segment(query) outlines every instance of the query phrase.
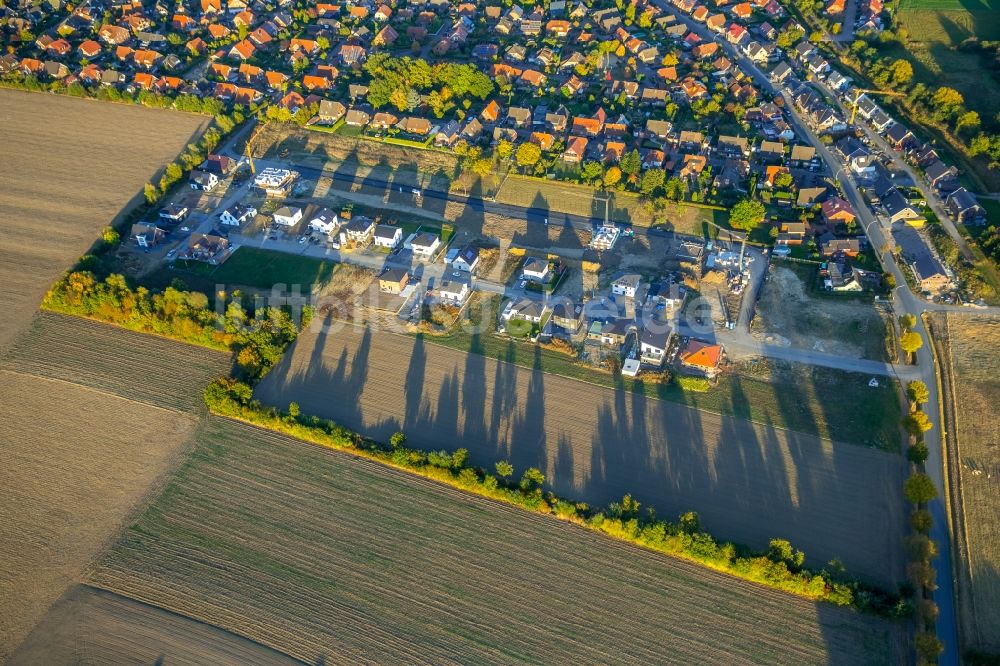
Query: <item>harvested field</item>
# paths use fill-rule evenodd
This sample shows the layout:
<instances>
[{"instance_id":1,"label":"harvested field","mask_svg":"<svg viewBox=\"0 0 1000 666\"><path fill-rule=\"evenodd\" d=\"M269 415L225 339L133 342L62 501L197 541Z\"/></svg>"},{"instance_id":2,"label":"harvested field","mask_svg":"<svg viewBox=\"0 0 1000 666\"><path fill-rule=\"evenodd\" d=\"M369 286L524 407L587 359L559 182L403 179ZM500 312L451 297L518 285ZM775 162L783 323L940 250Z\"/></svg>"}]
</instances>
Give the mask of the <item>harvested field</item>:
<instances>
[{"instance_id":1,"label":"harvested field","mask_svg":"<svg viewBox=\"0 0 1000 666\"><path fill-rule=\"evenodd\" d=\"M201 620L312 663L832 663L836 664L901 663L905 652L899 627L842 609L812 603L617 542L566 523L480 498L415 476L235 422L208 417L194 453L159 497L114 547L92 576L93 584Z\"/></svg>"},{"instance_id":2,"label":"harvested field","mask_svg":"<svg viewBox=\"0 0 1000 666\"><path fill-rule=\"evenodd\" d=\"M818 566L839 557L850 571L882 581L898 580L902 569L900 540L902 464L899 456L724 417L622 391L617 391L430 344L420 339L333 325L330 333L306 332L256 391L261 401L284 408L294 399L304 412L328 417L364 434L383 440L401 429L418 449L468 448L475 463L487 466L508 457L520 471L531 465L543 469L558 494L602 505L629 492L667 517L696 509L710 531L721 537L763 548L772 537L787 538L805 551L809 562Z\"/></svg>"},{"instance_id":3,"label":"harvested field","mask_svg":"<svg viewBox=\"0 0 1000 666\"><path fill-rule=\"evenodd\" d=\"M817 296L810 292L810 281L815 279L818 266L809 264L775 263L771 267L757 305L752 330L755 337L772 344L782 344L852 357L887 360L885 318L872 306L871 299L863 300L852 294L827 294Z\"/></svg>"},{"instance_id":4,"label":"harvested field","mask_svg":"<svg viewBox=\"0 0 1000 666\"><path fill-rule=\"evenodd\" d=\"M0 325L0 350L6 348L33 314L47 289L99 236L100 230L114 219L131 201L140 199L142 186L204 129L207 118L178 112L95 102L58 95L44 95L4 89L0 91L0 116L4 129L3 137L4 157L0 163L0 280L5 285L5 316ZM156 127L156 141L150 141L149 127Z\"/></svg>"},{"instance_id":5,"label":"harvested field","mask_svg":"<svg viewBox=\"0 0 1000 666\"><path fill-rule=\"evenodd\" d=\"M75 587L58 601L15 653L9 663L30 666L38 664L123 663L155 664L162 660L171 665L234 664L248 665L296 664L301 663L278 652L216 628L100 589L81 585Z\"/></svg>"},{"instance_id":6,"label":"harvested field","mask_svg":"<svg viewBox=\"0 0 1000 666\"><path fill-rule=\"evenodd\" d=\"M1000 344L1000 318L961 313L935 317L935 338L947 355L949 366L945 368L945 384L957 409L945 411L949 418L958 422L948 424L948 440L953 502L961 512L959 552L967 555L961 563L965 570L958 576L960 625L966 646L1000 654L1000 438L993 415L1000 400L1000 365L995 352Z\"/></svg>"},{"instance_id":7,"label":"harvested field","mask_svg":"<svg viewBox=\"0 0 1000 666\"><path fill-rule=\"evenodd\" d=\"M69 586L79 581L146 493L165 474L176 466L183 445L195 427L194 417L144 405L73 384L0 370L0 403L4 408L4 418L0 420L0 443L4 463L0 467L0 485L4 490L4 500L0 505L0 599L0 663L4 660Z\"/></svg>"},{"instance_id":8,"label":"harvested field","mask_svg":"<svg viewBox=\"0 0 1000 666\"><path fill-rule=\"evenodd\" d=\"M231 363L229 354L135 332L80 318L42 311L0 361L0 367L37 376L63 380L152 405L183 411L196 411L202 408L201 392L210 381L228 373Z\"/></svg>"}]
</instances>

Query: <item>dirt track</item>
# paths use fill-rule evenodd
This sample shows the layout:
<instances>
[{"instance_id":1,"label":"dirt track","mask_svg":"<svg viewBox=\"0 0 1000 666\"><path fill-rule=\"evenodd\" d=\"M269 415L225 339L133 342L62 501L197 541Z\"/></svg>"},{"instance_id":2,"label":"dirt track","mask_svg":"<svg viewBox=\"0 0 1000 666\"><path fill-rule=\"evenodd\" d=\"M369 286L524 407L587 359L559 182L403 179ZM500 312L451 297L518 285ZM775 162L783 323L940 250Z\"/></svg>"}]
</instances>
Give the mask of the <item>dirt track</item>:
<instances>
[{"instance_id":1,"label":"dirt track","mask_svg":"<svg viewBox=\"0 0 1000 666\"><path fill-rule=\"evenodd\" d=\"M384 440L401 429L419 449L468 447L475 463L492 467L494 460L510 458L519 472L531 465L543 469L558 494L602 505L629 492L667 517L694 508L710 531L722 537L762 548L773 537L788 538L805 551L810 563L820 566L837 557L853 572L885 581L901 578L900 505L901 464L894 455L757 425L538 372L387 333L370 333L349 327L331 335L306 334L260 386L256 394L264 402L284 407L294 399L304 412L330 417L367 435Z\"/></svg>"},{"instance_id":2,"label":"dirt track","mask_svg":"<svg viewBox=\"0 0 1000 666\"><path fill-rule=\"evenodd\" d=\"M198 447L164 492L125 534L95 571L93 584L199 619L314 664L455 664L459 663L604 664L874 664L901 663L905 651L902 627L826 604L817 604L606 538L568 523L494 502L413 475L217 417L208 417L197 435Z\"/></svg>"},{"instance_id":3,"label":"dirt track","mask_svg":"<svg viewBox=\"0 0 1000 666\"><path fill-rule=\"evenodd\" d=\"M4 289L4 316L0 323L0 351L7 346L31 317L50 285L99 238L101 229L109 224L130 200L141 197L142 186L179 153L205 127L206 117L169 111L89 101L70 97L0 89L0 124L3 128L3 148L0 166L0 281Z\"/></svg>"}]
</instances>

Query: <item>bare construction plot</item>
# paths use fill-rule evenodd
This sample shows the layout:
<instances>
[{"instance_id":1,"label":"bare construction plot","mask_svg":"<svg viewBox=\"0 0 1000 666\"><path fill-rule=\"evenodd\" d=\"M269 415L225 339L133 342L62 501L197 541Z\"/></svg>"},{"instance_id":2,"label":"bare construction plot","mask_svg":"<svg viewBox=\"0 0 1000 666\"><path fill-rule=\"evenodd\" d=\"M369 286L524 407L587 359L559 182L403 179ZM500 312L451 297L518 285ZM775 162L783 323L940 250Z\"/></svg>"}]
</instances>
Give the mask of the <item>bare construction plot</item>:
<instances>
[{"instance_id":1,"label":"bare construction plot","mask_svg":"<svg viewBox=\"0 0 1000 666\"><path fill-rule=\"evenodd\" d=\"M0 370L0 403L5 411L0 423L0 441L3 463L0 467L0 487L5 495L0 505L0 657L1 663L67 588L81 579L136 505L161 476L177 465L179 452L193 430L196 420L188 415L144 405L73 384Z\"/></svg>"},{"instance_id":2,"label":"bare construction plot","mask_svg":"<svg viewBox=\"0 0 1000 666\"><path fill-rule=\"evenodd\" d=\"M432 481L235 422L208 417L194 453L160 496L114 547L93 575L91 583L214 625L312 663L727 663L833 663L838 664L899 663L904 657L900 627L828 605L819 605L606 538L573 525L467 494Z\"/></svg>"},{"instance_id":3,"label":"bare construction plot","mask_svg":"<svg viewBox=\"0 0 1000 666\"><path fill-rule=\"evenodd\" d=\"M997 428L995 414L1000 398L1000 363L995 352L1000 345L1000 318L959 314L939 315L934 317L934 336L944 355L945 399L954 402L945 409L952 508L957 515L958 550L961 569L958 578L958 605L964 642L969 647L1000 654L1000 433Z\"/></svg>"},{"instance_id":4,"label":"bare construction plot","mask_svg":"<svg viewBox=\"0 0 1000 666\"><path fill-rule=\"evenodd\" d=\"M10 665L34 666L38 664L61 665L88 663L123 664L127 663L154 664L162 660L171 665L236 664L251 666L291 665L299 662L273 650L200 622L102 590L82 585L75 587L54 605L9 661Z\"/></svg>"},{"instance_id":5,"label":"bare construction plot","mask_svg":"<svg viewBox=\"0 0 1000 666\"><path fill-rule=\"evenodd\" d=\"M283 408L296 400L304 413L326 416L367 435L385 441L394 432L403 430L414 447L429 449L468 447L476 464L491 467L497 459L510 459L519 472L531 465L543 469L558 494L601 506L629 492L667 517L695 509L709 530L721 537L761 548L773 537L787 538L806 552L809 563L820 566L837 557L853 572L886 582L901 579L901 506L902 460L896 455L767 427L629 393L611 390L426 343L420 339L348 327L326 334L313 331L301 335L294 348L257 389L258 399Z\"/></svg>"},{"instance_id":6,"label":"bare construction plot","mask_svg":"<svg viewBox=\"0 0 1000 666\"><path fill-rule=\"evenodd\" d=\"M7 346L35 311L47 288L81 255L88 250L100 233L131 201L141 198L142 186L201 132L208 120L203 116L5 89L0 91L0 118L3 128L3 157L0 161L0 278L5 290L5 315L0 324L0 351Z\"/></svg>"}]
</instances>

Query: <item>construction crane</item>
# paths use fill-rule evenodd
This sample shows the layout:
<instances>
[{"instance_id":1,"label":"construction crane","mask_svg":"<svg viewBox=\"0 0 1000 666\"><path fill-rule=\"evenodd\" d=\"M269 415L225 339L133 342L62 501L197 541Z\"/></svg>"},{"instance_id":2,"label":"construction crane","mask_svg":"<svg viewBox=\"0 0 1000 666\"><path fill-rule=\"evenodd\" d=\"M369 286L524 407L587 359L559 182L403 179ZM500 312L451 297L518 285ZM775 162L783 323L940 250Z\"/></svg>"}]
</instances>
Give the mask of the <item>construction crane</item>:
<instances>
[{"instance_id":1,"label":"construction crane","mask_svg":"<svg viewBox=\"0 0 1000 666\"><path fill-rule=\"evenodd\" d=\"M250 169L252 175L256 175L255 165L253 159L253 146L260 133L266 125L266 123L262 123L257 125L245 145L245 155L247 158Z\"/></svg>"},{"instance_id":2,"label":"construction crane","mask_svg":"<svg viewBox=\"0 0 1000 666\"><path fill-rule=\"evenodd\" d=\"M854 125L859 104L858 101L863 94L879 95L897 97L906 97L905 93L885 90L878 90L860 89L856 91L855 101L852 106L852 110L849 125Z\"/></svg>"}]
</instances>

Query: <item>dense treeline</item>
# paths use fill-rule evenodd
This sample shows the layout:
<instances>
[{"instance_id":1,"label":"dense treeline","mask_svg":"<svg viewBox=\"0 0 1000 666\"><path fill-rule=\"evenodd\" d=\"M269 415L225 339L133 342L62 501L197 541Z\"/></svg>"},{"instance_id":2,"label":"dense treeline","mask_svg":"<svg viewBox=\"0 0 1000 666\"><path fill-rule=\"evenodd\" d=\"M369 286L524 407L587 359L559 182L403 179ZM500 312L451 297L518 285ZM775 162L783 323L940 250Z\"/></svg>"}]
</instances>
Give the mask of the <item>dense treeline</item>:
<instances>
[{"instance_id":1,"label":"dense treeline","mask_svg":"<svg viewBox=\"0 0 1000 666\"><path fill-rule=\"evenodd\" d=\"M439 118L462 102L465 109L469 107L471 98L486 99L494 90L493 80L471 64L443 63L432 65L420 58L394 57L384 53L378 53L370 56L363 68L370 77L367 99L376 109L391 105L398 111L412 111L421 105L420 94L429 92L427 102L433 114Z\"/></svg>"},{"instance_id":2,"label":"dense treeline","mask_svg":"<svg viewBox=\"0 0 1000 666\"><path fill-rule=\"evenodd\" d=\"M595 511L585 504L570 501L543 490L545 476L539 469L529 468L515 481L513 465L505 461L497 462L494 473L469 465L467 450L427 452L406 447L403 433L396 433L387 446L366 439L329 420L301 414L298 405L291 403L286 411L263 405L254 399L251 385L231 378L223 378L211 384L204 392L205 402L213 413L240 420L326 447L345 451L539 513L551 515L655 551L693 561L731 575L808 598L846 606L888 617L905 617L912 612L911 606L894 595L845 579L838 573L803 568L804 554L783 540L773 540L767 553L756 553L730 543L719 541L701 529L696 513L686 513L676 523L657 519L652 510L640 511L640 504L628 495L601 511Z\"/></svg>"},{"instance_id":3,"label":"dense treeline","mask_svg":"<svg viewBox=\"0 0 1000 666\"><path fill-rule=\"evenodd\" d=\"M168 287L159 293L140 286L133 289L122 275L112 274L100 281L90 270L78 270L67 274L49 290L42 304L45 309L96 319L140 332L151 333L213 348L233 351L241 375L251 381L264 375L280 358L287 346L296 339L299 327L307 325L311 317L311 311L305 307L300 322L295 322L289 310L266 306L255 312L245 310L238 300L230 300L221 314L210 306L209 299L205 294L176 287Z\"/></svg>"}]
</instances>

